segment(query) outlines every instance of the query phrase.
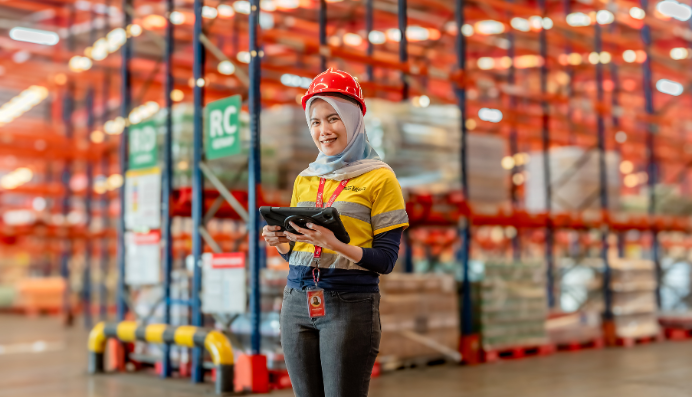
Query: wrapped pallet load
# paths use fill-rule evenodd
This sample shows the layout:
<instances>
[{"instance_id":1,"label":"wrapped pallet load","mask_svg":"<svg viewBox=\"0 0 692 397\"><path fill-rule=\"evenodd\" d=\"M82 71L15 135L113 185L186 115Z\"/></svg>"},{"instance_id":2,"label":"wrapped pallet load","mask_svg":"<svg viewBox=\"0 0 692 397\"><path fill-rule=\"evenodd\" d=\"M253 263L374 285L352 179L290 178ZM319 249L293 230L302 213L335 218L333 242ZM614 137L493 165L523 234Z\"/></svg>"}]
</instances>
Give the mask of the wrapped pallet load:
<instances>
[{"instance_id":1,"label":"wrapped pallet load","mask_svg":"<svg viewBox=\"0 0 692 397\"><path fill-rule=\"evenodd\" d=\"M392 369L402 365L409 360L433 361L439 359L450 359L458 362L459 322L457 284L452 276L433 274L409 274L393 273L382 277L380 285L381 297L380 309L382 332L379 359L383 369Z\"/></svg>"},{"instance_id":2,"label":"wrapped pallet load","mask_svg":"<svg viewBox=\"0 0 692 397\"><path fill-rule=\"evenodd\" d=\"M520 262L510 263L489 261L484 264L480 280L475 285L474 310L482 338L482 347L486 354L486 360L491 361L504 351L516 351L524 349L540 349L549 345L546 330L547 309L544 264L539 262Z\"/></svg>"}]
</instances>

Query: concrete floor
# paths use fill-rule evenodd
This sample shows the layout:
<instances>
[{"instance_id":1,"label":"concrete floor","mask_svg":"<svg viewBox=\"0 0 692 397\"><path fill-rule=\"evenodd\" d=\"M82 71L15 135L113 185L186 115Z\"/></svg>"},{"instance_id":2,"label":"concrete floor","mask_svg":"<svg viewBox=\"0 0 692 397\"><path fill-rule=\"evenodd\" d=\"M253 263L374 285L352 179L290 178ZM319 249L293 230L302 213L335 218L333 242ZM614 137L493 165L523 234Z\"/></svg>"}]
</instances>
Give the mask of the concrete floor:
<instances>
[{"instance_id":1,"label":"concrete floor","mask_svg":"<svg viewBox=\"0 0 692 397\"><path fill-rule=\"evenodd\" d=\"M446 366L400 371L383 375L372 382L370 396L375 397L471 397L688 397L692 396L692 342L669 342L640 346L630 349L609 349L598 351L585 351L471 367ZM66 331L56 318L45 318L28 319L24 317L0 315L0 353L0 396L23 397L184 397L213 395L211 385L191 385L185 380L162 380L147 374L114 374L91 376L86 375L86 333L80 326ZM276 397L294 396L290 390L272 393ZM36 348L42 352L21 352Z\"/></svg>"}]
</instances>

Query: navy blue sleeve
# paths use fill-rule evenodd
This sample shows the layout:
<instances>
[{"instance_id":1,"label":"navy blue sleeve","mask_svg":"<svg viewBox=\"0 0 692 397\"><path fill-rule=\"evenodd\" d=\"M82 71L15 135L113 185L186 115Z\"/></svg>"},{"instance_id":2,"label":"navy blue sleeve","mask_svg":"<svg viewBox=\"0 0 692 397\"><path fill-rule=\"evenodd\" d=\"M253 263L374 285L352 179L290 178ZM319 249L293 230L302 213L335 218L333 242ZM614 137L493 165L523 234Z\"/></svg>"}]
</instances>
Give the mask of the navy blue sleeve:
<instances>
[{"instance_id":1,"label":"navy blue sleeve","mask_svg":"<svg viewBox=\"0 0 692 397\"><path fill-rule=\"evenodd\" d=\"M293 250L295 243L291 242L290 244L289 242L290 247L290 251L285 254L279 253L285 261L289 262L290 256Z\"/></svg>"},{"instance_id":2,"label":"navy blue sleeve","mask_svg":"<svg viewBox=\"0 0 692 397\"><path fill-rule=\"evenodd\" d=\"M380 274L388 274L392 272L398 257L399 247L404 228L402 227L378 234L374 238L372 248L362 248L363 252L363 256L361 260L357 265Z\"/></svg>"}]
</instances>

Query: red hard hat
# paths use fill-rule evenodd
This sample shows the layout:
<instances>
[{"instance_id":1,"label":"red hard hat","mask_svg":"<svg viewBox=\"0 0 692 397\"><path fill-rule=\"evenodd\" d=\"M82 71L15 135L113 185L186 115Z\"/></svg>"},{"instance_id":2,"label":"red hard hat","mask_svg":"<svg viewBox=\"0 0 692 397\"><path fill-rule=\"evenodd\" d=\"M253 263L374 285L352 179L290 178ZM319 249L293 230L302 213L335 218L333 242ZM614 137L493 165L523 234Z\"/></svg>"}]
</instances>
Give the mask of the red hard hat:
<instances>
[{"instance_id":1,"label":"red hard hat","mask_svg":"<svg viewBox=\"0 0 692 397\"><path fill-rule=\"evenodd\" d=\"M366 112L366 106L363 97L362 89L356 79L348 73L330 68L324 72L316 76L311 83L306 93L302 98L302 106L305 111L307 102L313 96L326 93L337 93L345 95L357 101L361 106L363 116Z\"/></svg>"}]
</instances>

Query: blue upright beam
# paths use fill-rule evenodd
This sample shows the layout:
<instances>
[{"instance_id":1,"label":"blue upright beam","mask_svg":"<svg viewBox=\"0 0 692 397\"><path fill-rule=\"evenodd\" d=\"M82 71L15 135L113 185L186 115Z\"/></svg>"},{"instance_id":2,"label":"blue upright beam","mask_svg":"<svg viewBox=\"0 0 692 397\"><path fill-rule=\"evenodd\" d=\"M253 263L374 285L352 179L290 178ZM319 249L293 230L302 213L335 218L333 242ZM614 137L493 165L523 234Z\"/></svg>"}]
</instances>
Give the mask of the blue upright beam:
<instances>
[{"instance_id":1,"label":"blue upright beam","mask_svg":"<svg viewBox=\"0 0 692 397\"><path fill-rule=\"evenodd\" d=\"M573 108L571 102L568 102L567 107L567 118L568 122L569 136L568 141L570 145L575 145L575 138L574 129L572 124L573 112ZM568 76L569 76L567 94L570 98L574 95L573 82L575 74L575 68L568 63L566 66ZM571 0L563 0L563 5L564 15L569 15L571 12ZM572 51L572 48L568 40L566 47L565 48L565 54L569 55ZM612 62L613 65L616 62Z\"/></svg>"},{"instance_id":2,"label":"blue upright beam","mask_svg":"<svg viewBox=\"0 0 692 397\"><path fill-rule=\"evenodd\" d=\"M610 62L610 77L613 84L613 88L611 96L611 103L613 111L611 113L611 122L614 130L618 130L620 126L620 122L619 113L615 110L619 108L619 100L620 86L619 81L618 66L616 62ZM617 247L618 257L623 258L624 256L624 232L618 230L617 235ZM610 28L610 33L614 35L617 24L613 23ZM620 146L617 146L617 152L622 153Z\"/></svg>"},{"instance_id":3,"label":"blue upright beam","mask_svg":"<svg viewBox=\"0 0 692 397\"><path fill-rule=\"evenodd\" d=\"M597 115L597 127L599 159L599 188L600 204L602 216L607 216L608 204L607 173L606 165L605 140L605 121L602 113L598 110ZM602 285L604 300L604 320L609 321L613 320L612 303L612 291L610 287L611 275L611 271L608 260L608 243L609 229L605 221L601 231L601 258L603 262L603 285ZM604 101L603 77L603 64L599 61L596 65L597 102L600 103ZM594 47L595 52L599 54L603 51L602 40L602 26L596 22L595 27L595 43ZM604 217L604 221L608 220Z\"/></svg>"},{"instance_id":4,"label":"blue upright beam","mask_svg":"<svg viewBox=\"0 0 692 397\"><path fill-rule=\"evenodd\" d=\"M515 35L511 29L507 34L509 45L507 51L507 55L512 61L508 71L508 83L511 87L516 84L516 70L514 62L516 51ZM519 152L518 141L518 134L516 126L513 123L510 127L509 143L511 156L514 157ZM517 262L521 261L521 250L519 228L516 226L516 234L512 239L512 250L513 260ZM510 195L513 209L516 209L519 203L518 192L518 187L512 179L510 186ZM509 95L509 104L512 112L516 112L517 102L517 98L513 95ZM519 167L515 164L513 166L511 174L512 178L518 173Z\"/></svg>"},{"instance_id":5,"label":"blue upright beam","mask_svg":"<svg viewBox=\"0 0 692 397\"><path fill-rule=\"evenodd\" d=\"M462 244L459 255L462 266L462 286L463 290L462 299L462 317L461 322L462 326L461 331L462 336L469 336L473 334L472 302L471 289L469 275L469 266L471 235L469 219L464 219L459 226L459 232ZM467 116L466 95L466 89L465 85L456 87L456 92L460 114L460 130L461 134L460 141L460 175L461 189L465 200L469 201L469 194L467 170L467 135L466 120ZM466 41L465 37L461 32L461 27L465 24L464 12L465 0L456 0L455 17L457 28L456 53L459 70L466 72Z\"/></svg>"},{"instance_id":6,"label":"blue upright beam","mask_svg":"<svg viewBox=\"0 0 692 397\"><path fill-rule=\"evenodd\" d=\"M86 329L91 329L92 325L92 279L91 274L93 243L92 238L88 237L85 242L85 247L83 277L83 306L84 324ZM87 188L84 201L85 205L87 235L91 229L92 213L93 181L93 163L89 159L86 163ZM87 122L87 130L90 134L94 129L95 124L94 107L94 91L91 86L87 91L86 98Z\"/></svg>"},{"instance_id":7,"label":"blue upright beam","mask_svg":"<svg viewBox=\"0 0 692 397\"><path fill-rule=\"evenodd\" d=\"M127 310L125 299L126 290L125 281L125 244L124 240L125 228L125 183L120 188L119 200L120 204L120 211L118 221L118 246L117 255L118 279L116 309L117 321L123 321ZM128 120L131 107L131 80L130 61L132 57L132 40L129 38L121 48L121 117ZM121 135L119 151L119 158L122 178L125 178L128 165L128 141L129 127L126 126ZM124 16L123 27L125 30L132 22L132 16L130 12L132 5L132 0L122 0L122 8Z\"/></svg>"},{"instance_id":8,"label":"blue upright beam","mask_svg":"<svg viewBox=\"0 0 692 397\"><path fill-rule=\"evenodd\" d=\"M201 257L203 250L201 237L199 229L203 221L204 196L203 191L204 181L200 166L202 160L203 138L203 102L204 90L201 84L204 74L204 49L199 38L202 33L202 15L203 0L194 0L193 56L193 77L194 81L193 100L194 111L193 120L193 157L192 180L192 254L194 266L191 296L192 306L192 326L203 326L203 319L200 296L201 288ZM200 384L203 380L203 357L201 348L192 348L192 367L191 382Z\"/></svg>"},{"instance_id":9,"label":"blue upright beam","mask_svg":"<svg viewBox=\"0 0 692 397\"><path fill-rule=\"evenodd\" d=\"M108 274L110 257L109 248L110 239L106 233L100 243L100 266L99 289L99 319L103 321L107 320L108 292L106 284L106 279ZM102 106L101 121L104 125L109 119L109 108L111 77L111 73L109 67L104 67L103 71L104 75L102 91ZM101 215L103 222L103 230L108 230L110 225L110 218L108 212L109 202L108 195L103 194L100 201ZM103 177L107 177L110 170L110 156L104 155L102 159L100 168ZM105 37L110 30L110 26L109 19L105 17L105 21L101 37ZM104 4L106 8L110 7L110 0L106 0Z\"/></svg>"},{"instance_id":10,"label":"blue upright beam","mask_svg":"<svg viewBox=\"0 0 692 397\"><path fill-rule=\"evenodd\" d=\"M69 262L71 254L72 245L70 241L66 239L64 243L63 251L61 255L61 275L66 284L63 305L64 321L66 326L72 325L73 315L70 300L70 275ZM63 120L65 127L65 133L66 137L71 139L73 136L73 124L72 117L74 110L74 83L70 80L63 101ZM67 224L67 217L70 207L70 193L69 184L71 177L71 162L66 160L61 176L61 180L62 184L65 188L65 194L62 199L61 205L61 209L64 224Z\"/></svg>"},{"instance_id":11,"label":"blue upright beam","mask_svg":"<svg viewBox=\"0 0 692 397\"><path fill-rule=\"evenodd\" d=\"M327 7L326 0L320 0L319 5L319 13L318 17L319 29L319 42L321 47L327 46L327 35L326 31L327 19ZM320 61L321 71L326 70L327 66L327 58L321 48L320 53Z\"/></svg>"},{"instance_id":12,"label":"blue upright beam","mask_svg":"<svg viewBox=\"0 0 692 397\"><path fill-rule=\"evenodd\" d=\"M370 39L370 34L373 29L373 21L374 17L373 0L366 0L366 30L367 44L367 48L366 52L369 57L372 57L374 50L374 46ZM368 64L366 67L367 77L368 75L368 81L372 82L374 79L374 72L372 64Z\"/></svg>"},{"instance_id":13,"label":"blue upright beam","mask_svg":"<svg viewBox=\"0 0 692 397\"><path fill-rule=\"evenodd\" d=\"M552 192L550 168L550 156L549 152L550 144L550 132L549 123L550 111L548 102L545 99L541 99L542 115L542 125L543 173L545 188L545 196L547 219L545 238L546 277L547 283L547 298L549 308L554 308L556 304L555 296L554 277L554 228L552 220ZM547 64L548 60L547 53L547 29L541 29L539 35L540 51L540 55L543 61L540 71L540 82L542 97L544 98L547 93L547 81L548 73ZM541 11L541 16L545 18L546 12L546 7L545 0L539 0L539 7Z\"/></svg>"},{"instance_id":14,"label":"blue upright beam","mask_svg":"<svg viewBox=\"0 0 692 397\"><path fill-rule=\"evenodd\" d=\"M649 200L648 211L649 215L654 215L656 206L655 193L655 188L657 177L657 171L655 147L655 137L657 126L652 123L648 124L646 141L647 151L647 164L648 178ZM643 83L645 102L645 109L648 115L654 115L653 91L651 61L651 53L650 48L652 44L652 37L650 27L645 23L641 30L641 34L646 54L646 59L643 64ZM658 234L657 230L652 230L652 258L655 263L657 279L656 290L656 295L658 307L660 307L661 302L660 291L662 272L659 260L659 249ZM647 11L648 7L648 0L640 0L641 8Z\"/></svg>"},{"instance_id":15,"label":"blue upright beam","mask_svg":"<svg viewBox=\"0 0 692 397\"><path fill-rule=\"evenodd\" d=\"M259 230L258 191L261 183L260 174L261 169L260 158L260 123L261 103L260 84L261 76L260 71L261 61L258 44L259 14L259 0L251 0L252 10L249 19L249 48L252 56L249 73L249 96L248 100L250 119L250 145L248 169L248 212L249 216L248 223L250 286L251 350L253 355L260 354L261 341L260 336L260 273Z\"/></svg>"},{"instance_id":16,"label":"blue upright beam","mask_svg":"<svg viewBox=\"0 0 692 397\"><path fill-rule=\"evenodd\" d=\"M63 306L64 320L65 325L71 326L73 321L73 315L70 303L70 275L69 262L71 254L72 244L67 238L64 242L63 251L61 255L61 274L66 284ZM65 128L65 134L67 138L71 139L74 134L73 115L75 104L74 96L75 88L74 80L70 79L67 84L67 88L63 102L63 121ZM65 162L61 177L62 184L65 188L65 194L62 200L61 210L64 224L67 225L67 217L70 207L70 193L69 184L71 177L71 163L69 160ZM67 42L68 51L75 52L75 40L73 35L69 35ZM68 22L70 26L75 22L75 6L70 7Z\"/></svg>"},{"instance_id":17,"label":"blue upright beam","mask_svg":"<svg viewBox=\"0 0 692 397\"><path fill-rule=\"evenodd\" d=\"M171 324L171 275L173 263L173 242L171 228L171 218L170 203L172 191L173 170L172 151L173 134L172 121L172 102L171 93L174 88L172 56L174 51L174 28L169 16L174 10L173 0L166 0L166 7L167 25L166 25L164 58L165 66L165 84L164 95L166 110L165 131L163 151L162 196L162 225L163 255L163 268L164 324ZM161 377L166 378L171 376L170 344L164 344L163 348Z\"/></svg>"},{"instance_id":18,"label":"blue upright beam","mask_svg":"<svg viewBox=\"0 0 692 397\"><path fill-rule=\"evenodd\" d=\"M407 45L408 43L406 35L407 27L407 0L398 0L398 26L401 38L399 44L399 61L402 63L408 63L408 50ZM407 74L403 71L401 72L402 88L402 100L407 100L409 96L409 87Z\"/></svg>"},{"instance_id":19,"label":"blue upright beam","mask_svg":"<svg viewBox=\"0 0 692 397\"><path fill-rule=\"evenodd\" d=\"M91 275L93 242L90 237L85 240L85 257L83 273L83 308L84 324L86 329L91 329L92 325L92 279ZM85 197L86 229L87 233L91 232L92 210L93 186L93 163L87 160L86 165L87 188ZM87 114L87 134L90 134L94 129L95 124L94 105L94 90L92 85L87 90L85 101L85 105ZM96 39L96 29L91 29L89 35L89 42L93 43ZM95 19L95 12L92 7L90 14L90 20L92 24Z\"/></svg>"}]
</instances>

